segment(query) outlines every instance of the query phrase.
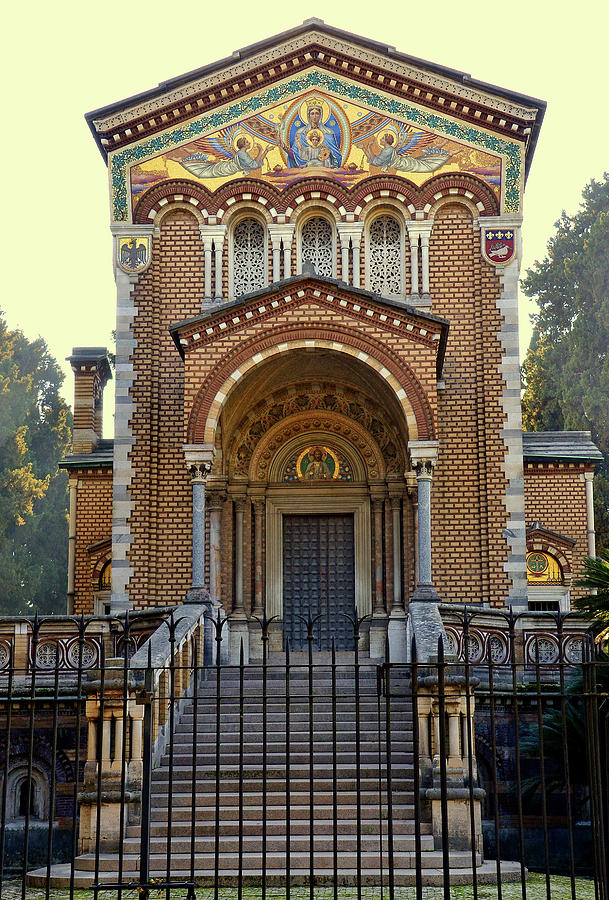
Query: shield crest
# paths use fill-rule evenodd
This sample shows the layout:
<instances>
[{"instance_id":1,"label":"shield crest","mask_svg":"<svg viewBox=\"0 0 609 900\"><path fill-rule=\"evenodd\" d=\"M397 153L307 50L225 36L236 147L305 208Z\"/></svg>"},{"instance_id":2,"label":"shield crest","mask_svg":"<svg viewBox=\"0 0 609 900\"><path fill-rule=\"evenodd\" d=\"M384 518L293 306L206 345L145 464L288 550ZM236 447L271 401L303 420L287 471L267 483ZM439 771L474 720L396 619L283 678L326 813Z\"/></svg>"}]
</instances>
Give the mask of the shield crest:
<instances>
[{"instance_id":1,"label":"shield crest","mask_svg":"<svg viewBox=\"0 0 609 900\"><path fill-rule=\"evenodd\" d=\"M151 239L150 236L128 236L126 237L119 237L117 241L117 265L127 274L138 274L143 272L147 269L150 262Z\"/></svg>"},{"instance_id":2,"label":"shield crest","mask_svg":"<svg viewBox=\"0 0 609 900\"><path fill-rule=\"evenodd\" d=\"M483 237L483 246L484 254L488 262L494 265L506 265L513 259L515 251L515 230L508 228L496 228L492 229L485 229Z\"/></svg>"}]
</instances>

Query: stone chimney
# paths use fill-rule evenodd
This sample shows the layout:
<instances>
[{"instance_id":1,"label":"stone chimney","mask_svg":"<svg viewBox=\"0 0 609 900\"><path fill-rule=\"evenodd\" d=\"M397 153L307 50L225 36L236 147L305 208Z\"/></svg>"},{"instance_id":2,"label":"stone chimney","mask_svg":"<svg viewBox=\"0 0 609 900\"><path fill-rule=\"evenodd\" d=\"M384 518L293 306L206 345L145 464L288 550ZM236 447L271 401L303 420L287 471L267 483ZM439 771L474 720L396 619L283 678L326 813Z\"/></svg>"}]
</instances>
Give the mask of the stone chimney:
<instances>
[{"instance_id":1,"label":"stone chimney","mask_svg":"<svg viewBox=\"0 0 609 900\"><path fill-rule=\"evenodd\" d=\"M102 438L103 388L112 376L107 349L103 347L75 347L68 358L75 376L73 420L73 444L72 453L77 454L91 454L97 447Z\"/></svg>"}]
</instances>

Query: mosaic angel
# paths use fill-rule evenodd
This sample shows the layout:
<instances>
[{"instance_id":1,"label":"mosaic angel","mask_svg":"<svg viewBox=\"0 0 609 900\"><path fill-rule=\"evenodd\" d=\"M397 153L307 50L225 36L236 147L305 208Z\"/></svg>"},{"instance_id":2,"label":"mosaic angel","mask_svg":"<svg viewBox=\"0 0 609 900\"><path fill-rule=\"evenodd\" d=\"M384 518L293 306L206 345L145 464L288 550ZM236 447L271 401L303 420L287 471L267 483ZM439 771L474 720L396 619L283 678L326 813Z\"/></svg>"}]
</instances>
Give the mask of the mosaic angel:
<instances>
[{"instance_id":1,"label":"mosaic angel","mask_svg":"<svg viewBox=\"0 0 609 900\"><path fill-rule=\"evenodd\" d=\"M181 165L194 176L200 179L231 176L240 173L246 174L261 170L266 157L275 142L267 144L263 151L259 143L252 143L243 126L235 125L224 129L216 135L205 138L195 143L202 151L187 156L180 161Z\"/></svg>"},{"instance_id":2,"label":"mosaic angel","mask_svg":"<svg viewBox=\"0 0 609 900\"><path fill-rule=\"evenodd\" d=\"M376 114L371 114L360 121L354 129L353 142L360 145L370 166L378 168L383 172L433 172L445 164L451 157L448 151L441 146L434 146L436 138L433 134L415 130L412 126L394 122Z\"/></svg>"}]
</instances>

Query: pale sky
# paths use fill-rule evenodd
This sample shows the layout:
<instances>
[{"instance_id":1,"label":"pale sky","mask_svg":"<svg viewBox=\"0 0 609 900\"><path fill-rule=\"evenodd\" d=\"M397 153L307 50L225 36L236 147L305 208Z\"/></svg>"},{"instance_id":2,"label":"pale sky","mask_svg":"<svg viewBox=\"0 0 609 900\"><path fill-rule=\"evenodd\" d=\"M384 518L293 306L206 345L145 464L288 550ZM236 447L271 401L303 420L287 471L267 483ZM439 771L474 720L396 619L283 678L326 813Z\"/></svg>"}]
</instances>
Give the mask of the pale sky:
<instances>
[{"instance_id":1,"label":"pale sky","mask_svg":"<svg viewBox=\"0 0 609 900\"><path fill-rule=\"evenodd\" d=\"M138 4L110 0L95 4L87 0L12 2L2 15L5 46L0 64L3 89L3 247L5 252L1 303L11 328L21 328L29 339L43 335L52 353L62 364L73 346L111 345L115 304L106 166L83 118L86 112L152 88L158 83L229 55L235 50L318 16L329 24L392 45L404 53L470 73L474 78L545 100L549 103L525 193L523 270L542 257L560 210L576 213L584 186L609 168L609 126L607 120L609 4L606 0L511 0L480 4L469 0L398 4L347 0L285 7L233 0L229 3L163 3L156 0ZM531 303L520 298L521 357L529 341ZM112 435L111 391L106 391L105 435ZM73 387L71 371L66 363L65 397L71 404Z\"/></svg>"}]
</instances>

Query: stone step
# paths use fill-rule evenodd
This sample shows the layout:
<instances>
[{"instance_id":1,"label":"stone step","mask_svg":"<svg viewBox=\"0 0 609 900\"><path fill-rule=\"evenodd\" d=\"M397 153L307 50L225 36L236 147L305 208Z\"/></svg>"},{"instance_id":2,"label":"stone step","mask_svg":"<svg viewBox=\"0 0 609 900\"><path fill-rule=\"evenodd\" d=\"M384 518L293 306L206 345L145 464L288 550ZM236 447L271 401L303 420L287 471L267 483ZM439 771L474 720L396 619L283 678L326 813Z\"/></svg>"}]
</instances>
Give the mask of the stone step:
<instances>
[{"instance_id":1,"label":"stone step","mask_svg":"<svg viewBox=\"0 0 609 900\"><path fill-rule=\"evenodd\" d=\"M266 824L260 819L252 819L244 818L240 823L237 817L228 818L226 811L224 817L220 819L219 830L220 835L234 836L239 834L240 827L244 835L259 837L265 824L268 836L285 836L288 827L285 819L275 819L267 817ZM362 836L378 836L379 832L387 833L387 819L372 819L361 817L360 822ZM393 818L393 831L395 836L416 834L413 820ZM357 818L347 819L340 817L337 824L337 833L342 836L355 836L357 832ZM195 825L195 836L215 836L215 817L206 822L201 822L198 816ZM290 823L290 834L298 836L308 835L310 831L308 819L293 818ZM175 837L190 837L191 831L190 818L182 821L172 821L171 833ZM320 818L316 814L315 823L315 833L319 836L333 834L334 825L332 819ZM167 820L157 820L153 817L151 821L151 835L157 837L166 837L168 830ZM139 837L140 831L139 825L129 825L126 829L126 837ZM431 823L420 823L420 835L431 836Z\"/></svg>"},{"instance_id":2,"label":"stone step","mask_svg":"<svg viewBox=\"0 0 609 900\"><path fill-rule=\"evenodd\" d=\"M239 766L239 752L229 752L222 750L220 757L220 767ZM412 765L412 753L399 752L395 750L391 757L393 766ZM249 751L244 755L243 762L244 766L262 766L263 760L263 753ZM326 766L332 764L332 752L313 752L313 766ZM285 752L275 752L267 751L266 758L268 766L285 765ZM290 760L295 766L309 765L309 752L299 752L291 751ZM360 761L362 766L371 766L378 762L378 752L371 752L367 751L361 753ZM197 753L197 764L211 766L215 764L215 752L211 750L205 754ZM185 752L174 752L173 759L175 764L184 765L192 765L192 756ZM338 764L354 765L356 760L355 752L347 753L343 752L339 758ZM169 764L169 754L162 757L161 763L164 767ZM385 754L381 755L381 765L385 766Z\"/></svg>"},{"instance_id":3,"label":"stone step","mask_svg":"<svg viewBox=\"0 0 609 900\"><path fill-rule=\"evenodd\" d=\"M241 779L236 775L232 777L220 777L220 792L237 792L241 786L244 791L261 795L263 787L262 777L255 779L245 777ZM285 778L266 778L266 796L277 795L285 798L287 786ZM337 781L336 787L338 803L342 804L348 794L358 790L357 779ZM171 783L172 792L192 792L192 777L174 773ZM414 778L403 778L392 775L392 793L414 790ZM153 778L153 792L166 794L169 790L170 782L167 771L162 776L155 772ZM367 794L374 793L378 795L379 787L379 778L360 778L360 791ZM210 776L196 778L196 791L198 797L203 791L210 792L215 784L215 775ZM313 792L332 793L334 785L331 779L313 779ZM309 778L290 779L289 786L291 793L309 791ZM380 783L382 792L386 790L387 782L384 778Z\"/></svg>"},{"instance_id":4,"label":"stone step","mask_svg":"<svg viewBox=\"0 0 609 900\"><path fill-rule=\"evenodd\" d=\"M52 866L49 886L55 889L68 888L70 884L70 864L60 864ZM364 887L375 887L379 885L382 873L383 884L387 886L388 870L385 860L382 870L361 872L361 882ZM501 862L501 880L505 883L519 883L521 878L520 864L515 862ZM479 866L476 871L479 884L489 884L496 883L497 878L495 861L489 861ZM394 884L399 887L416 885L416 874L414 868L394 868ZM437 867L423 869L422 885L440 887L444 884L443 868ZM471 866L451 869L449 877L451 885L471 884L473 876ZM309 884L309 869L290 868L290 882L292 886L305 886ZM334 880L333 868L321 869L316 866L314 878L316 886L332 885ZM33 887L45 888L47 881L47 871L45 867L28 873L28 884ZM93 875L91 871L76 869L74 884L79 889L89 888L93 883ZM262 882L260 870L243 869L242 882L244 886L260 886ZM357 872L340 867L338 871L339 884L347 886L357 884ZM220 868L219 873L219 885L233 887L237 884L236 873ZM285 886L285 873L269 873L266 878L267 886ZM202 886L213 887L215 875L211 873L207 875L197 874L196 883ZM100 871L100 883L116 882L116 871ZM172 872L172 880L189 880L189 869ZM134 872L130 876L135 889L137 885Z\"/></svg>"},{"instance_id":5,"label":"stone step","mask_svg":"<svg viewBox=\"0 0 609 900\"><path fill-rule=\"evenodd\" d=\"M181 792L175 789L170 793L154 791L151 797L151 808L166 807L170 795L172 808L192 805L192 791ZM227 790L221 790L221 808L237 806L241 797L244 806L260 805L262 799L260 791L231 792ZM292 790L290 794L290 808L309 804L310 792ZM269 792L265 800L267 807L286 807L286 794L282 792ZM331 791L317 791L312 794L315 807L333 805L333 796ZM370 803L378 803L378 790L362 790L359 795L361 807L368 807ZM215 805L216 794L211 791L198 790L195 795L197 805L202 804ZM353 805L357 803L358 795L356 791L343 791L339 799L339 806L341 813L345 805ZM392 793L393 802L398 804L412 800L413 791L395 789Z\"/></svg>"},{"instance_id":6,"label":"stone step","mask_svg":"<svg viewBox=\"0 0 609 900\"><path fill-rule=\"evenodd\" d=\"M382 839L383 852L387 852L389 843L386 835L381 837L376 835L362 836L360 844L362 852L377 852ZM191 844L190 835L182 837L173 835L171 842L171 853L172 857L184 854L190 855ZM195 837L195 854L215 853L215 835ZM219 844L219 854L239 852L239 835L222 835ZM279 836L267 835L266 853L286 853L286 838L284 834ZM394 836L393 847L395 852L409 852L415 849L415 835ZM314 836L314 853L333 853L333 834ZM292 835L289 844L291 853L309 853L309 834L303 834L298 836ZM353 853L357 852L357 840L355 835L347 836L337 834L337 851ZM259 835L253 836L243 835L243 850L249 853L262 853L262 840ZM167 843L166 836L152 836L150 843L151 852L158 855L167 853ZM139 855L140 849L139 835L125 838L123 848L125 854ZM434 849L432 835L424 835L421 840L422 850L426 852Z\"/></svg>"},{"instance_id":7,"label":"stone step","mask_svg":"<svg viewBox=\"0 0 609 900\"><path fill-rule=\"evenodd\" d=\"M241 868L246 871L261 870L262 862L262 853L244 851L241 855L237 853L223 853L218 865L224 872L237 871ZM387 867L386 853L381 857L378 850L362 852L360 856L361 870L378 870L380 866ZM171 856L171 878L178 878L180 872L190 872L190 854L177 854ZM266 856L266 870L280 870L285 873L287 858L286 852L269 852ZM213 852L195 854L195 872L213 871L215 867L215 856ZM150 873L156 877L167 872L167 856L162 853L150 853ZM415 850L394 852L394 867L409 869L415 866ZM453 850L450 854L450 869L470 867L472 858L470 852ZM321 852L314 854L314 870L332 870L334 861L332 853ZM354 852L345 852L340 854L340 867L342 871L358 871L358 855ZM290 868L309 870L310 861L309 852L290 853ZM421 858L422 868L434 868L442 865L442 853L438 851L425 851ZM114 854L100 854L98 866L100 871L118 871L118 856ZM123 858L123 869L125 873L139 871L140 863L139 853L127 854ZM96 865L95 853L78 857L79 871L95 871Z\"/></svg>"},{"instance_id":8,"label":"stone step","mask_svg":"<svg viewBox=\"0 0 609 900\"><path fill-rule=\"evenodd\" d=\"M172 796L172 821L190 822L191 816L190 796L186 795L188 801L182 804L175 803ZM262 820L262 805L258 796L258 802L244 805L242 820ZM392 807L394 818L412 819L414 812L414 803L394 803ZM290 802L290 816L292 820L309 820L310 812L307 796L306 805L294 805ZM265 808L268 819L285 821L286 813L285 806L267 804ZM215 820L215 804L206 807L199 806L196 812L197 822L209 822ZM379 820L379 804L368 803L360 808L361 819ZM165 804L160 803L153 805L152 812L155 823L162 824L166 822L168 808L165 797ZM228 805L220 804L220 819L234 820L238 818L238 805ZM315 818L332 819L333 811L332 804L315 804L314 809ZM357 820L357 806L344 805L340 807L340 820ZM387 804L382 802L380 809L380 818L387 816Z\"/></svg>"}]
</instances>

